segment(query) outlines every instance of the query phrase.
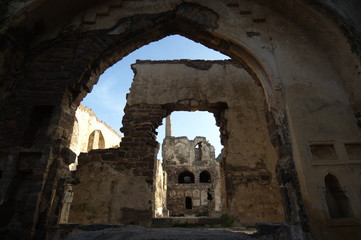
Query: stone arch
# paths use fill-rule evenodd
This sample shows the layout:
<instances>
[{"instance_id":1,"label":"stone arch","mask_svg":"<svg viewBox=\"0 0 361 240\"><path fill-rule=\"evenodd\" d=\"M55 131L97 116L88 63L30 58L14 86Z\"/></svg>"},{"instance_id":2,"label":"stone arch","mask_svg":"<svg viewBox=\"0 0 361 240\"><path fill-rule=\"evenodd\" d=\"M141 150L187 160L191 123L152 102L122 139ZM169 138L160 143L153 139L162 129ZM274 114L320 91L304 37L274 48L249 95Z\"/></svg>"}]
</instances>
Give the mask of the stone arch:
<instances>
[{"instance_id":1,"label":"stone arch","mask_svg":"<svg viewBox=\"0 0 361 240\"><path fill-rule=\"evenodd\" d=\"M327 174L324 179L325 189L326 187L325 197L326 203L327 205L330 218L338 218L353 217L353 212L350 203L349 199L346 193L342 188L336 176L335 176L331 174Z\"/></svg>"},{"instance_id":2,"label":"stone arch","mask_svg":"<svg viewBox=\"0 0 361 240\"><path fill-rule=\"evenodd\" d=\"M245 48L241 46L230 38L220 34L216 34L212 32L212 27L197 21L191 16L183 16L176 12L165 13L160 16L149 16L149 18L158 21L148 21L156 24L138 29L131 29L120 37L121 34L107 35L102 31L94 31L83 34L80 39L77 39L78 43L75 56L71 56L70 59L81 59L81 61L72 61L72 65L61 69L72 69L70 83L66 96L59 94L53 98L56 105L63 101L74 110L81 100L97 80L99 74L116 61L120 59L128 53L136 49L145 44L171 34L179 34L202 43L207 46L220 51L230 56L235 60L244 65L251 75L263 85L267 98L269 110L277 106L278 110L273 113L268 113L267 117L269 122L269 130L275 145L279 151L278 178L282 189L288 217L288 221L296 223L301 219L301 224L306 224L306 219L305 215L300 217L299 214L304 214L302 201L299 192L297 176L292 159L291 148L289 140L288 128L281 96L274 91L274 84L270 79L267 73L262 66L261 62ZM125 146L136 130L132 124L123 129L125 136L124 138ZM65 46L71 45L73 40L65 40L59 46L55 46L47 52L57 51ZM65 117L58 122L64 123L66 118L72 118L70 114L58 107L57 112L64 113ZM290 206L290 202L297 203L300 210L295 214L294 209ZM134 26L142 26L142 19L126 19L134 21ZM92 56L89 55L87 45L93 46L97 46L92 53ZM59 135L61 128L54 130L54 135ZM118 29L116 25L112 30ZM95 42L101 42L100 46ZM307 232L307 226L303 226ZM72 39L72 36L66 36ZM200 18L196 16L195 19Z\"/></svg>"},{"instance_id":3,"label":"stone arch","mask_svg":"<svg viewBox=\"0 0 361 240\"><path fill-rule=\"evenodd\" d=\"M140 25L142 29L131 29L126 34L132 36L132 41L125 39L121 35L105 40L103 31L100 36L95 32L90 34L86 34L78 41L95 45L94 41L109 41L108 45L105 44L101 50L94 49L93 56L89 56L89 63L93 67L83 66L83 70L79 65L79 71L77 74L82 78L76 82L71 83L72 92L78 93L78 95L72 95L74 101L77 105L87 93L83 91L90 87L98 81L98 78L106 69L126 55L143 46L150 43L161 39L167 36L177 34L202 44L205 46L220 52L230 57L242 65L254 79L262 85L264 90L269 109L283 108L282 97L275 89L278 82L270 74L273 70L267 69L258 56L248 50L247 47L241 45L229 37L218 34L214 34L212 30L217 24L216 20L217 14L209 9L196 4L186 4L186 10L181 9L183 4L173 12L162 13L158 16L149 16L135 17L131 19L134 23L134 26ZM189 8L195 8L199 11L199 15L203 14L208 15L205 20L199 22L192 19L200 16L179 16L179 11L186 11ZM142 26L143 21L152 22L152 25ZM79 51L76 55L83 56L88 49L84 49L85 52ZM121 28L121 22L111 28L113 29ZM205 23L208 21L212 22L209 24ZM116 32L111 32L116 36ZM124 19L125 22L130 19Z\"/></svg>"},{"instance_id":4,"label":"stone arch","mask_svg":"<svg viewBox=\"0 0 361 240\"><path fill-rule=\"evenodd\" d=\"M90 150L97 149L104 149L105 147L105 142L104 137L101 131L102 130L94 130L89 136L88 140L87 151L89 152Z\"/></svg>"},{"instance_id":5,"label":"stone arch","mask_svg":"<svg viewBox=\"0 0 361 240\"><path fill-rule=\"evenodd\" d=\"M187 170L186 170L182 172L178 175L178 183L185 184L193 183L195 182L194 180L195 178L193 173Z\"/></svg>"},{"instance_id":6,"label":"stone arch","mask_svg":"<svg viewBox=\"0 0 361 240\"><path fill-rule=\"evenodd\" d=\"M264 85L265 93L269 108L278 109L281 113L283 110L283 106L279 104L283 99L276 99L272 85L266 73L257 60L242 47L230 40L225 41L221 36L213 36L211 33L201 29L196 33L191 30L189 35L185 28L176 32L171 31L172 35L176 33L202 43L207 46L220 51L230 56L235 60L241 63L256 80ZM99 74L108 66L107 64L114 62L120 58L120 56L127 54L128 52L115 51L107 49L104 53L112 52L118 54L118 57L104 55L97 58L95 62L91 61L91 69L85 67L86 72L79 72L75 75L81 76L81 80L76 80L77 83L69 86L70 97L65 97L72 100L71 106L75 109L87 92L83 91L90 88L98 79ZM270 125L270 136L272 136L277 149L290 149L290 142L286 139L289 139L286 127L279 124L287 125L287 121L284 118L286 114L274 114L270 112L266 115ZM280 150L280 156L279 160L282 162L277 169L277 174L282 175L291 173L290 175L296 178L297 175L292 162L291 153L289 150ZM147 43L153 41L170 34L169 32L162 32L157 36L144 31L144 35L143 34L139 41L136 37L133 42L125 47L123 43L118 45L130 52ZM298 180L291 178L284 178L292 184L287 187L280 189L286 192L282 195L285 197L284 202L286 205L291 202L288 198L297 198L294 201L302 205L301 195L294 195L294 190L290 190L289 186L292 188L297 188ZM122 145L126 145L128 140L134 133L135 126L128 126L124 127L128 121L128 116L124 116L122 129L124 136ZM228 49L223 49L223 45L232 45L232 50ZM133 106L127 106L129 113ZM151 127L155 130L159 125L154 125ZM291 212L286 212L289 216L291 222ZM84 41L92 41L89 35L89 39L84 39ZM84 55L84 52L78 52L79 55ZM142 36L149 34L147 35L151 36L146 38ZM200 32L204 36L197 36ZM285 210L291 210L291 208L286 207ZM301 219L307 219L304 215ZM304 213L304 211L299 211L299 213ZM294 222L299 222L296 218ZM98 36L92 36L96 39ZM212 40L217 39L219 42ZM165 31L167 28L161 30ZM281 140L286 142L279 142Z\"/></svg>"},{"instance_id":7,"label":"stone arch","mask_svg":"<svg viewBox=\"0 0 361 240\"><path fill-rule=\"evenodd\" d=\"M199 177L199 181L202 183L210 183L211 181L211 174L207 171L205 170L201 172Z\"/></svg>"}]
</instances>

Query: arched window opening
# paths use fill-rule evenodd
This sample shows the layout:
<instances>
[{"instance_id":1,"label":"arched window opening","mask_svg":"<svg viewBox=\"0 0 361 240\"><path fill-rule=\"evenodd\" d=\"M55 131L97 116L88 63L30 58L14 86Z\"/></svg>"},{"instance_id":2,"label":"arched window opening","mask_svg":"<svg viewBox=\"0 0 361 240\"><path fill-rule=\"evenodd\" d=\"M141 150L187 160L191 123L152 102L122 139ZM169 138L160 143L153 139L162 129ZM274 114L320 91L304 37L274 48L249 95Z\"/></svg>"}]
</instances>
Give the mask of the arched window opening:
<instances>
[{"instance_id":1,"label":"arched window opening","mask_svg":"<svg viewBox=\"0 0 361 240\"><path fill-rule=\"evenodd\" d=\"M196 144L195 147L194 152L195 150L195 161L201 161L202 159L202 142L200 142Z\"/></svg>"},{"instance_id":2,"label":"arched window opening","mask_svg":"<svg viewBox=\"0 0 361 240\"><path fill-rule=\"evenodd\" d=\"M203 183L210 183L211 181L211 176L209 172L207 171L202 171L200 174L200 182Z\"/></svg>"},{"instance_id":3,"label":"arched window opening","mask_svg":"<svg viewBox=\"0 0 361 240\"><path fill-rule=\"evenodd\" d=\"M342 189L338 180L335 176L329 174L324 178L326 190L326 196L325 196L328 209L331 218L340 218L351 217L353 216L351 207L349 201L349 199L344 190Z\"/></svg>"},{"instance_id":4,"label":"arched window opening","mask_svg":"<svg viewBox=\"0 0 361 240\"><path fill-rule=\"evenodd\" d=\"M178 179L178 183L194 183L194 174L189 171L185 171L180 174L179 173Z\"/></svg>"},{"instance_id":5,"label":"arched window opening","mask_svg":"<svg viewBox=\"0 0 361 240\"><path fill-rule=\"evenodd\" d=\"M89 152L90 150L97 149L104 149L105 147L105 142L104 137L101 131L99 130L95 130L89 135L87 151Z\"/></svg>"},{"instance_id":6,"label":"arched window opening","mask_svg":"<svg viewBox=\"0 0 361 240\"><path fill-rule=\"evenodd\" d=\"M186 209L192 209L192 198L190 197L186 197L185 202Z\"/></svg>"}]
</instances>

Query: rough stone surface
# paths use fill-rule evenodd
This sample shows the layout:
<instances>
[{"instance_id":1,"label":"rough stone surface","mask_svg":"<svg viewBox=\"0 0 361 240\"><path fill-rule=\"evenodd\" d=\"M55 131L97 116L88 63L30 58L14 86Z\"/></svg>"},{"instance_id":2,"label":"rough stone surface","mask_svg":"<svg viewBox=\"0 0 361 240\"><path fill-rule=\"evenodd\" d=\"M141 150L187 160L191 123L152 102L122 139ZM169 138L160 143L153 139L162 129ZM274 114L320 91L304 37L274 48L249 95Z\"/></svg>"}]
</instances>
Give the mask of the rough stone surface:
<instances>
[{"instance_id":1,"label":"rough stone surface","mask_svg":"<svg viewBox=\"0 0 361 240\"><path fill-rule=\"evenodd\" d=\"M310 239L312 235L316 239L360 239L360 161L354 161L356 150L349 145L358 145L361 141L361 134L357 114L361 112L360 49L360 5L358 0L343 1L267 0L216 1L192 0L185 2L178 0L107 1L85 0L74 1L54 0L6 1L0 3L1 26L0 31L0 155L4 162L1 171L1 217L1 239L43 239L46 229L58 222L61 197L67 185L69 154L65 149L69 147L76 108L97 81L100 74L111 65L139 47L172 34L179 34L226 54L244 67L257 83L261 84L265 94L269 135L277 153L276 174L282 197L286 220L291 231L290 239ZM135 160L134 171L147 177L146 183L152 184L153 179L154 155L155 143L151 136L142 142L148 147L132 147L140 144L135 140L142 132L132 135L134 128L130 127L126 131L130 136L124 150L119 151L117 157ZM348 208L352 208L353 216L349 218L333 219L326 203L332 188L341 190L341 196L347 196ZM337 161L329 161L320 155L322 142L335 147L330 156L336 151ZM330 174L338 180L325 184L326 178ZM218 111L219 123L225 125L224 119ZM232 91L242 91L241 86L233 86ZM261 35L248 37L250 31ZM242 175L239 168L232 176ZM116 168L127 169L119 164ZM134 111L134 106L126 110ZM139 149L142 156L136 155Z\"/></svg>"}]
</instances>

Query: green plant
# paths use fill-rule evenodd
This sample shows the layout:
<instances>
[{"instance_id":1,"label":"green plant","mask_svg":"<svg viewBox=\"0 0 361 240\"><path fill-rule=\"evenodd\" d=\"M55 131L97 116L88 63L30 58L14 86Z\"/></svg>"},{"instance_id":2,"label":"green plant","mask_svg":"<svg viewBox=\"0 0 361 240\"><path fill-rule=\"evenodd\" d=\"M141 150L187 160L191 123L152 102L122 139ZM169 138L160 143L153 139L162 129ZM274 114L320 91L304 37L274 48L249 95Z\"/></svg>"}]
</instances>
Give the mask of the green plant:
<instances>
[{"instance_id":1,"label":"green plant","mask_svg":"<svg viewBox=\"0 0 361 240\"><path fill-rule=\"evenodd\" d=\"M234 222L234 218L231 216L225 213L224 213L219 217L221 217L223 226L226 227L232 227Z\"/></svg>"}]
</instances>

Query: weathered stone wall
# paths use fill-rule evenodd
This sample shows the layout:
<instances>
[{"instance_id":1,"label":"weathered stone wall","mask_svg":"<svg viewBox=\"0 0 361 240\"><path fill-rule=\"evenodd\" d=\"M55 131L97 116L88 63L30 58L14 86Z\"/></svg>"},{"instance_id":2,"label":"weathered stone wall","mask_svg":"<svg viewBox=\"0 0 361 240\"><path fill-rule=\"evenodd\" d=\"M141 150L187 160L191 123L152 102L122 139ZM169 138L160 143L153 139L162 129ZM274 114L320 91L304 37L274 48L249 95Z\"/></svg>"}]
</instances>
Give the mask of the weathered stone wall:
<instances>
[{"instance_id":1,"label":"weathered stone wall","mask_svg":"<svg viewBox=\"0 0 361 240\"><path fill-rule=\"evenodd\" d=\"M118 153L116 149L109 149L105 150L95 150L88 154L81 154L79 157L79 164L76 172L76 176L81 182L73 186L74 196L70 211L68 223L86 223L131 224L150 226L150 220L152 216L151 203L153 193L152 189L146 181L146 177L139 176L134 170L135 166L130 162L117 158ZM116 163L120 166L116 168Z\"/></svg>"},{"instance_id":2,"label":"weathered stone wall","mask_svg":"<svg viewBox=\"0 0 361 240\"><path fill-rule=\"evenodd\" d=\"M275 174L277 155L270 139L267 127L265 97L262 89L242 67L231 61L197 61L182 60L178 61L140 61L132 66L136 74L126 102L131 106L142 103L169 106L175 110L210 110L210 105L221 102L225 103L227 107L224 111L225 125L222 132L225 150L224 171L226 187L226 191L224 211L234 217L239 224L253 224L257 222L278 222L284 220L282 202ZM176 183L179 169L171 169L169 164L173 162L180 165L179 168L185 169L184 165L189 159L187 157L179 158L169 149L164 151L164 157L166 161L169 183ZM205 155L204 160L211 159L210 156ZM168 194L172 191L168 189Z\"/></svg>"},{"instance_id":3,"label":"weathered stone wall","mask_svg":"<svg viewBox=\"0 0 361 240\"><path fill-rule=\"evenodd\" d=\"M320 202L315 205L313 201L321 198L318 190L322 179L314 180L314 176L321 171L334 173L344 188L351 188L349 198L355 213L352 219L358 221L359 217L358 203L359 185L355 184L359 166L353 154L345 153L350 148L343 143L350 141L358 144L360 130L354 115L360 113L361 108L360 53L360 5L357 0L347 1L262 0L220 1L193 0L186 3L178 0L164 1L145 0L139 1L107 1L83 0L75 1L53 0L23 1L0 28L0 148L5 161L1 180L6 203L1 205L1 215L6 217L1 226L6 229L0 233L10 239L29 238L35 234L40 239L47 227L57 222L57 198L61 196L66 175L61 169L66 169L70 153L66 149L69 145L76 108L97 81L99 76L107 67L141 46L171 34L180 34L224 53L243 65L254 78L259 80L264 89L267 102L270 136L278 151L278 162L277 173L285 206L286 219L289 224L293 239L308 237L311 229L315 239L360 239L360 226L354 221L333 227L334 223ZM336 151L337 161L325 164L313 164L314 153L306 146L320 142L335 142L331 155L333 160ZM8 0L0 5L1 16L9 17ZM18 169L17 162L27 163L27 172L32 172L31 176ZM332 125L330 119L341 123ZM18 159L33 159L24 162ZM10 183L15 183L14 187L8 187ZM235 86L235 91L243 89ZM28 193L22 189L32 189Z\"/></svg>"},{"instance_id":4,"label":"weathered stone wall","mask_svg":"<svg viewBox=\"0 0 361 240\"><path fill-rule=\"evenodd\" d=\"M168 178L167 185L167 208L170 216L219 216L222 210L221 201L221 190L220 167L215 158L214 147L207 141L205 137L197 137L193 140L190 140L186 137L171 137L169 136L164 139L162 147L162 153L164 169L167 173ZM182 175L186 171L194 176L193 183L179 183L183 180ZM209 181L205 180L201 181L200 174L205 171L210 175ZM187 207L187 197L189 202Z\"/></svg>"},{"instance_id":5,"label":"weathered stone wall","mask_svg":"<svg viewBox=\"0 0 361 240\"><path fill-rule=\"evenodd\" d=\"M81 223L85 224L94 223L104 223L133 224L147 226L151 226L151 219L153 215L154 201L154 192L153 184L156 173L154 170L159 144L156 140L155 130L162 122L162 118L166 117L167 111L158 106L142 104L126 107L122 130L125 135L120 144L120 147L115 149L94 150L87 153L80 153L78 160L78 165L77 170L73 172L74 183L73 187L74 195L70 210L69 223Z\"/></svg>"}]
</instances>

